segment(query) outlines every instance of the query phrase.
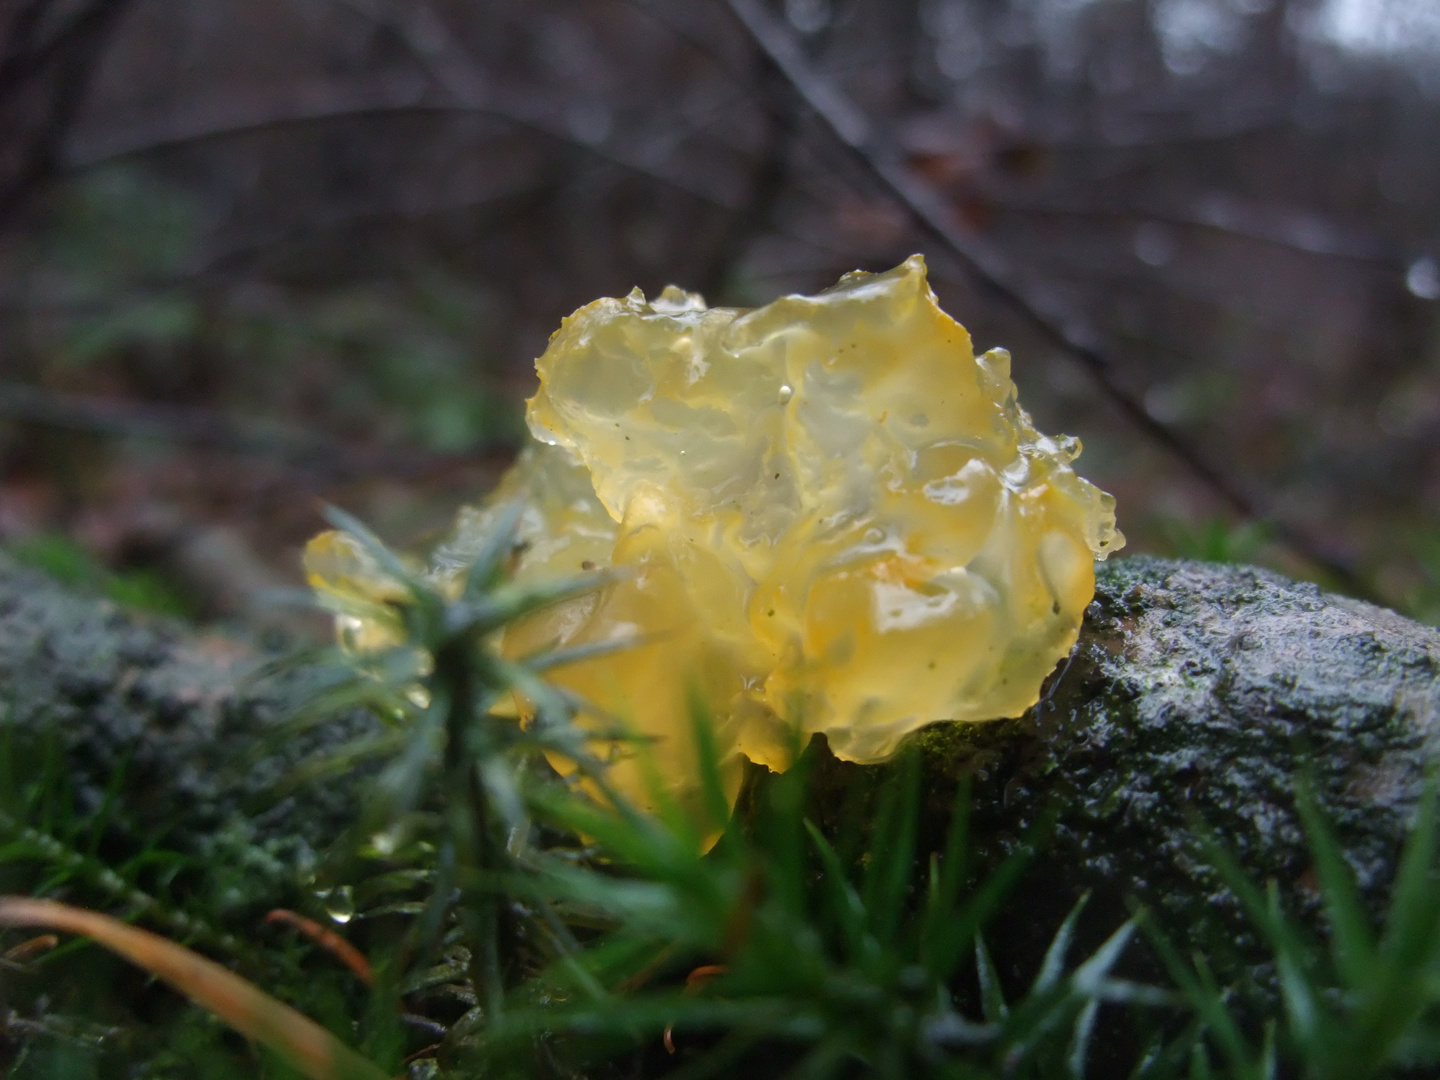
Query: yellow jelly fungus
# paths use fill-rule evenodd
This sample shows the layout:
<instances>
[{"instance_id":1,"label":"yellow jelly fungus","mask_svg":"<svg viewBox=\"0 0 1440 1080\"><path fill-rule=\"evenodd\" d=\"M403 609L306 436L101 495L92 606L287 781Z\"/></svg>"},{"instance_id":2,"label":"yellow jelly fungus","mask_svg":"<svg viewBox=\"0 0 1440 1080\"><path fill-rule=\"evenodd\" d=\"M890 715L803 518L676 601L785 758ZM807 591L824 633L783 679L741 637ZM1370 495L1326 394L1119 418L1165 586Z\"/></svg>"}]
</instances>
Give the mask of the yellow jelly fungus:
<instances>
[{"instance_id":1,"label":"yellow jelly fungus","mask_svg":"<svg viewBox=\"0 0 1440 1080\"><path fill-rule=\"evenodd\" d=\"M558 669L553 676L646 739L651 750L619 762L610 778L618 790L648 805L643 767L647 757L682 802L695 797L696 776L690 717L694 695L709 708L733 796L741 755L776 770L788 767L794 742L789 725L825 734L836 756L861 763L883 761L906 734L937 720L981 721L1018 715L1037 701L1041 682L1073 645L1094 588L1094 561L1121 547L1112 498L1072 472L1078 440L1041 435L1018 404L1004 349L975 356L967 331L937 307L920 255L883 274L852 273L818 296L787 296L756 310L708 308L699 296L669 287L652 303L640 292L595 301L566 318L537 364L541 384L526 413L535 439L486 504L463 512L433 571L442 580L456 577L509 501L524 500L517 577L537 581L610 566L626 573L598 592L555 605L506 629L502 648L513 656L550 647L633 639L631 647ZM312 581L341 585L311 560Z\"/></svg>"}]
</instances>

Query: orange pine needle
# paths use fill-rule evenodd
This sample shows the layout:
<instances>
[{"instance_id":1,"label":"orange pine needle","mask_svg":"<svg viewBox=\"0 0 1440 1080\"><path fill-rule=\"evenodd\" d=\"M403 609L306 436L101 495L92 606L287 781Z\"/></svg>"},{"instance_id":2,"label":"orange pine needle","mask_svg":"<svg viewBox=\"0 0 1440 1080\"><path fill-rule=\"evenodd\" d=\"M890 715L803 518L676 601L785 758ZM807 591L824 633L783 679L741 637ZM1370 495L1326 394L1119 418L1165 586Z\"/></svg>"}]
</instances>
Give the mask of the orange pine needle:
<instances>
[{"instance_id":1,"label":"orange pine needle","mask_svg":"<svg viewBox=\"0 0 1440 1080\"><path fill-rule=\"evenodd\" d=\"M358 978L368 986L374 983L373 969L365 956L354 946L334 931L313 920L287 909L274 909L266 915L265 922L270 924L281 923L291 926L331 953L353 972Z\"/></svg>"},{"instance_id":2,"label":"orange pine needle","mask_svg":"<svg viewBox=\"0 0 1440 1080\"><path fill-rule=\"evenodd\" d=\"M44 934L29 939L13 947L0 956L0 960L14 964L23 964L58 945L59 939L55 934Z\"/></svg>"},{"instance_id":3,"label":"orange pine needle","mask_svg":"<svg viewBox=\"0 0 1440 1080\"><path fill-rule=\"evenodd\" d=\"M728 970L727 965L703 965L693 970L687 975L685 993L689 994L698 992L701 988L715 977L724 973ZM666 1027L663 1037L663 1042L667 1052L673 1055L676 1051L673 1042L673 1024Z\"/></svg>"},{"instance_id":4,"label":"orange pine needle","mask_svg":"<svg viewBox=\"0 0 1440 1080\"><path fill-rule=\"evenodd\" d=\"M130 925L101 913L48 900L0 895L0 926L39 926L86 936L158 977L244 1035L273 1048L312 1080L385 1080L385 1074L314 1021L272 997L219 964L161 936Z\"/></svg>"}]
</instances>

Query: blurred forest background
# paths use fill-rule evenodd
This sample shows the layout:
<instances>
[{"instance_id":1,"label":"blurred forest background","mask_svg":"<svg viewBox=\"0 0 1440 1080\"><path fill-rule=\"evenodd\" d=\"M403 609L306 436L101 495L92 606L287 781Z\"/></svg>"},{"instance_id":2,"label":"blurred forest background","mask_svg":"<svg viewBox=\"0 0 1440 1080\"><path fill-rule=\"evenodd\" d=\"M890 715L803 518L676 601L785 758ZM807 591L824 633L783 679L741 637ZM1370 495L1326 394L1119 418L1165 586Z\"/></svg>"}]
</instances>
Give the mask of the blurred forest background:
<instances>
[{"instance_id":1,"label":"blurred forest background","mask_svg":"<svg viewBox=\"0 0 1440 1080\"><path fill-rule=\"evenodd\" d=\"M1132 550L1259 561L1440 620L1440 6L1429 0L190 0L0 0L0 544L76 582L138 606L264 624L266 589L299 583L298 553L326 500L355 511L397 544L421 547L492 483L519 443L535 358L562 316L591 298L678 283L722 304L753 305L925 252L940 299L984 347L1010 347L1022 399L1043 430L1082 437L1081 472L1115 494Z\"/></svg>"}]
</instances>

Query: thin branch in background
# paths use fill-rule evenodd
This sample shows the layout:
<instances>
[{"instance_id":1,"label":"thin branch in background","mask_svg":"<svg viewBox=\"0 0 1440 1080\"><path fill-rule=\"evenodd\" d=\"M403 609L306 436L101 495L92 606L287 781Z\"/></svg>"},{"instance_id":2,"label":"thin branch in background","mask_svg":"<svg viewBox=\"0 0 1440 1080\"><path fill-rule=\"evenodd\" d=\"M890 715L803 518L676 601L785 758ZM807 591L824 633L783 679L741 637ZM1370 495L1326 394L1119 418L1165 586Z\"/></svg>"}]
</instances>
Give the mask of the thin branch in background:
<instances>
[{"instance_id":1,"label":"thin branch in background","mask_svg":"<svg viewBox=\"0 0 1440 1080\"><path fill-rule=\"evenodd\" d=\"M1078 202L1045 202L1009 199L986 192L985 206L1014 214L1149 224L1203 231L1290 250L1303 255L1382 265L1402 272L1411 262L1379 235L1292 207L1256 206L1221 192L1172 204L1129 207Z\"/></svg>"},{"instance_id":2,"label":"thin branch in background","mask_svg":"<svg viewBox=\"0 0 1440 1080\"><path fill-rule=\"evenodd\" d=\"M748 197L743 208L712 257L701 281L701 292L712 301L723 299L732 286L735 271L755 234L765 229L776 230L775 212L790 173L789 156L795 133L795 116L778 110L768 111L768 127L765 147L753 175ZM756 76L761 80L771 80L778 76L767 64Z\"/></svg>"},{"instance_id":3,"label":"thin branch in background","mask_svg":"<svg viewBox=\"0 0 1440 1080\"><path fill-rule=\"evenodd\" d=\"M394 115L426 113L487 115L581 148L591 154L710 204L734 212L737 205L724 193L662 170L649 161L609 145L582 143L565 127L564 106L537 88L496 88L469 99L428 96L424 85L412 77L378 83L366 80L326 80L298 87L293 94L234 98L213 106L205 101L159 120L127 128L83 133L65 154L64 164L72 171L85 170L125 158L265 130L374 115Z\"/></svg>"},{"instance_id":4,"label":"thin branch in background","mask_svg":"<svg viewBox=\"0 0 1440 1080\"><path fill-rule=\"evenodd\" d=\"M133 0L91 0L46 40L32 40L46 20L44 0L34 0L10 21L0 61L0 120L12 128L0 134L0 224L8 219L57 172L60 148L83 103L92 76L113 33ZM45 98L38 106L40 117L27 125L26 96Z\"/></svg>"},{"instance_id":5,"label":"thin branch in background","mask_svg":"<svg viewBox=\"0 0 1440 1080\"><path fill-rule=\"evenodd\" d=\"M476 463L493 453L509 457L515 448L507 443L486 444L465 454L444 454L419 450L358 446L340 443L312 432L233 418L209 410L123 401L87 395L70 394L12 382L0 382L0 419L40 425L107 437L161 442L249 456L268 457L334 481L379 474L417 479Z\"/></svg>"},{"instance_id":6,"label":"thin branch in background","mask_svg":"<svg viewBox=\"0 0 1440 1080\"><path fill-rule=\"evenodd\" d=\"M1372 590L1357 571L1300 530L1266 513L1253 499L1172 428L1156 419L1121 383L1109 359L1061 312L1047 312L1025 292L1006 256L980 237L960 231L953 222L948 208L929 186L915 177L864 112L837 85L816 68L787 29L759 0L725 0L727 6L797 95L929 236L955 257L979 286L1014 310L1051 343L1077 359L1118 409L1147 437L1166 449L1225 504L1246 520L1266 521L1281 541L1332 576L1342 586L1356 595L1371 596Z\"/></svg>"}]
</instances>

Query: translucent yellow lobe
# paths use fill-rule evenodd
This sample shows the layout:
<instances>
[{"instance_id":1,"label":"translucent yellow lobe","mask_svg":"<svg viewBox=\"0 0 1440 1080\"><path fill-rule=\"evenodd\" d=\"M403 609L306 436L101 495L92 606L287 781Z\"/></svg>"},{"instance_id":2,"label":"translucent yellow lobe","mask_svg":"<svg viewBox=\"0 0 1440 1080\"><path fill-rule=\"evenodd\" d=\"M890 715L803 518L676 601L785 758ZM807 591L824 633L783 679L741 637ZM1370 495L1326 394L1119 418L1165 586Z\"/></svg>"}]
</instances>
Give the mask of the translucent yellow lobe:
<instances>
[{"instance_id":1,"label":"translucent yellow lobe","mask_svg":"<svg viewBox=\"0 0 1440 1080\"><path fill-rule=\"evenodd\" d=\"M656 765L682 798L695 786L688 703L693 689L709 707L735 779L740 755L779 770L791 763L790 723L826 735L836 755L859 763L884 760L907 733L936 720L980 721L1018 715L1037 700L1041 681L1072 646L1094 587L1093 562L1122 546L1112 498L1072 472L1078 441L1039 434L1017 402L1006 351L974 355L968 333L936 305L920 255L883 274L851 273L820 296L788 296L755 311L706 307L700 297L669 287L652 304L641 294L597 300L566 318L537 364L541 385L526 414L536 439L486 505L461 513L454 539L438 556L436 574L456 574L506 500L523 498L521 579L547 578L613 566L631 571L604 591L554 607L506 631L506 652L638 637L635 647L560 669L555 676L648 739ZM639 769L631 762L614 777L620 789L647 803Z\"/></svg>"}]
</instances>

